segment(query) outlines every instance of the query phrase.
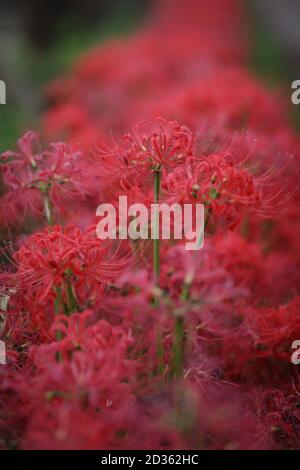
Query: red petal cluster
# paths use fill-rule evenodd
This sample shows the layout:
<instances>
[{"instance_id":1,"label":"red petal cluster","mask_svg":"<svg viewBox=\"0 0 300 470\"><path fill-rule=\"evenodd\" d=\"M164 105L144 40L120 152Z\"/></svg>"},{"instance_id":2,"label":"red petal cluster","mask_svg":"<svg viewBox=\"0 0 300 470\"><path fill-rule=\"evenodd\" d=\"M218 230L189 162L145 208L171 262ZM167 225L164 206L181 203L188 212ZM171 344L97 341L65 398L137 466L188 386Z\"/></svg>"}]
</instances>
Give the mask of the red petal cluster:
<instances>
[{"instance_id":1,"label":"red petal cluster","mask_svg":"<svg viewBox=\"0 0 300 470\"><path fill-rule=\"evenodd\" d=\"M49 108L42 118L42 138L30 131L19 140L18 149L1 155L2 184L0 202L1 235L12 242L1 250L0 335L6 346L7 365L0 364L0 449L300 449L299 366L291 364L293 342L300 339L300 262L299 251L300 221L298 176L300 140L289 126L284 94L268 90L246 68L248 45L245 16L239 0L183 1L155 0L144 28L125 38L110 40L83 55L67 74L48 86ZM160 200L169 203L205 205L206 228L204 249L188 252L179 240L161 240L159 282L154 281L151 243L139 244L129 240L98 240L95 229L96 209L101 202L116 204L120 195L127 195L129 203L152 204L155 195L153 180L160 173Z\"/></svg>"}]
</instances>

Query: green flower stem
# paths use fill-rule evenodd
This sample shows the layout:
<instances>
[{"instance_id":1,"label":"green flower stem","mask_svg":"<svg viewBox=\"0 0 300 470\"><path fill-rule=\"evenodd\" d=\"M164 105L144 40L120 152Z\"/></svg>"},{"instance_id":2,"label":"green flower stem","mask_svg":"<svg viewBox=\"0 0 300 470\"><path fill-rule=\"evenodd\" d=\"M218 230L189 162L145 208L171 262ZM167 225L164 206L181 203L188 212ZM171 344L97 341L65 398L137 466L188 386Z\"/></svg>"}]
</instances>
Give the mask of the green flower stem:
<instances>
[{"instance_id":1,"label":"green flower stem","mask_svg":"<svg viewBox=\"0 0 300 470\"><path fill-rule=\"evenodd\" d=\"M75 312L79 310L79 309L76 298L75 297L71 281L69 278L67 281L67 287L68 305L68 314L74 313Z\"/></svg>"},{"instance_id":2,"label":"green flower stem","mask_svg":"<svg viewBox=\"0 0 300 470\"><path fill-rule=\"evenodd\" d=\"M161 331L158 332L157 341L157 347L156 351L157 355L157 367L156 372L160 375L162 375L164 371L164 351L163 340L163 336Z\"/></svg>"},{"instance_id":3,"label":"green flower stem","mask_svg":"<svg viewBox=\"0 0 300 470\"><path fill-rule=\"evenodd\" d=\"M155 278L156 286L159 287L160 283L160 246L159 233L157 239L153 239L153 267ZM158 204L160 196L160 190L161 170L159 169L154 172L154 203ZM159 212L157 211L155 215L154 226L154 233L156 233L156 229L159 232Z\"/></svg>"},{"instance_id":4,"label":"green flower stem","mask_svg":"<svg viewBox=\"0 0 300 470\"><path fill-rule=\"evenodd\" d=\"M180 317L176 319L174 329L174 334L171 361L171 378L183 378L183 366L185 343L185 331L184 318ZM188 301L190 294L190 290L192 282L192 279L186 279L183 285L181 296L181 301Z\"/></svg>"},{"instance_id":5,"label":"green flower stem","mask_svg":"<svg viewBox=\"0 0 300 470\"><path fill-rule=\"evenodd\" d=\"M160 283L160 251L159 228L159 213L157 210L154 222L154 233L158 232L158 236L157 239L153 239L153 270L155 278L155 284L159 289ZM162 374L164 370L164 356L163 339L162 332L159 331L157 341L157 362L158 360L157 373ZM159 204L160 194L161 172L162 170L158 169L154 173L154 203ZM155 295L154 302L154 307L158 307L159 303L158 299Z\"/></svg>"},{"instance_id":6,"label":"green flower stem","mask_svg":"<svg viewBox=\"0 0 300 470\"><path fill-rule=\"evenodd\" d=\"M182 317L176 319L175 323L174 336L174 340L172 349L171 370L170 372L171 378L175 378L179 379L183 377L183 370L184 348L185 337L184 326L184 321Z\"/></svg>"},{"instance_id":7,"label":"green flower stem","mask_svg":"<svg viewBox=\"0 0 300 470\"><path fill-rule=\"evenodd\" d=\"M48 191L44 192L44 211L47 223L49 224L47 225L53 225L52 204L51 206L51 204Z\"/></svg>"},{"instance_id":8,"label":"green flower stem","mask_svg":"<svg viewBox=\"0 0 300 470\"><path fill-rule=\"evenodd\" d=\"M184 282L181 294L181 300L183 301L187 301L189 299L191 283L189 282Z\"/></svg>"}]
</instances>

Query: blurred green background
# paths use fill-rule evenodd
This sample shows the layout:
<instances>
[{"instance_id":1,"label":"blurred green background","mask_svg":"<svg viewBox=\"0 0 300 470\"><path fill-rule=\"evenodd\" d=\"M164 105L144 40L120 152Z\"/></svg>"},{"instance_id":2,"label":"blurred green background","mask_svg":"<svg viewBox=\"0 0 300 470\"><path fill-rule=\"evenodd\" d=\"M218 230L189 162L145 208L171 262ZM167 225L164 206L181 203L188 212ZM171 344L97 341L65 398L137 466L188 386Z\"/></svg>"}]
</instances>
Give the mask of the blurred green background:
<instances>
[{"instance_id":1,"label":"blurred green background","mask_svg":"<svg viewBox=\"0 0 300 470\"><path fill-rule=\"evenodd\" d=\"M38 104L33 102L33 106L21 106L14 98L10 99L9 86L7 86L7 104L0 107L0 152L15 146L15 142L22 132L30 128L39 129L39 115L45 105L43 101L43 88L50 81L68 69L77 57L90 47L112 37L126 35L136 27L146 14L150 2L135 0L113 0L110 6L106 5L105 11L92 21L88 18L82 19L78 11L65 11L55 20L55 28L48 43L46 39L46 46L39 48L25 36L18 46L17 56L13 65L13 72L18 75L28 80L31 89L35 90L38 100ZM0 66L0 78L2 78Z\"/></svg>"},{"instance_id":2,"label":"blurred green background","mask_svg":"<svg viewBox=\"0 0 300 470\"><path fill-rule=\"evenodd\" d=\"M91 46L113 36L119 36L128 33L138 25L146 14L150 2L135 0L113 0L105 3L105 8L94 19L83 18L76 9L71 9L62 10L55 21L50 38L44 36L41 48L38 43L39 39L34 37L34 31L20 39L16 57L12 69L13 73L28 80L30 87L38 98L36 103L33 99L32 104L22 106L8 94L7 104L0 107L0 151L14 147L16 140L24 130L31 128L39 129L39 116L45 106L42 98L43 94L43 87L52 79L65 71L80 54ZM249 64L254 73L264 80L269 87L280 85L289 92L292 81L297 78L282 48L278 39L266 26L263 19L253 7L253 3L248 0L247 4L249 20L249 31L253 46ZM294 117L295 128L300 129L300 107L291 106L291 112ZM1 75L1 63L0 65L0 79Z\"/></svg>"}]
</instances>

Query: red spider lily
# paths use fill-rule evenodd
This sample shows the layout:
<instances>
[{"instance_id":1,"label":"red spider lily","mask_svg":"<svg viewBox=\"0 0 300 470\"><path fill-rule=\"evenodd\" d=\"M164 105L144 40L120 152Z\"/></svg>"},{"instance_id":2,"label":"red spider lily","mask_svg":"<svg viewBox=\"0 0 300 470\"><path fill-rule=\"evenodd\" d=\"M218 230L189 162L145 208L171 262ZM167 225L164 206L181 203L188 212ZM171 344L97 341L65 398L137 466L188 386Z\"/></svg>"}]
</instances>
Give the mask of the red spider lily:
<instances>
[{"instance_id":1,"label":"red spider lily","mask_svg":"<svg viewBox=\"0 0 300 470\"><path fill-rule=\"evenodd\" d=\"M189 159L184 168L179 168L169 175L164 184L165 189L171 196L171 201L190 202L200 202L206 205L210 214L223 224L233 228L240 222L242 213L249 212L264 217L271 217L278 214L289 202L291 195L286 192L286 188L281 186L281 180L278 176L278 169L273 172L269 170L261 174L254 174L241 163L235 161L231 154L222 151L222 153L206 155Z\"/></svg>"},{"instance_id":2,"label":"red spider lily","mask_svg":"<svg viewBox=\"0 0 300 470\"><path fill-rule=\"evenodd\" d=\"M19 150L1 154L2 182L0 204L3 238L8 237L4 226L9 224L11 243L1 242L0 339L5 341L7 365L0 364L0 449L300 449L299 378L298 367L292 363L293 342L300 339L299 184L299 138L290 127L282 93L270 91L246 70L247 52L246 28L241 3L236 0L182 1L156 0L145 28L125 38L110 40L81 56L70 72L48 87L49 106L41 121L46 140L66 140L41 149L39 135L29 131L19 141ZM99 241L94 225L96 209L100 203L116 204L120 195L127 195L129 204L142 203L148 208L152 202L206 204L206 229L204 249L193 252L186 251L182 242L172 239L151 245L124 241L118 247L115 240ZM96 144L110 133L117 137L109 144ZM49 226L41 228L42 212Z\"/></svg>"},{"instance_id":3,"label":"red spider lily","mask_svg":"<svg viewBox=\"0 0 300 470\"><path fill-rule=\"evenodd\" d=\"M71 416L69 412L88 420L98 421L100 412L102 425L97 429L98 433L92 437L91 433L79 432L83 440L88 438L89 446L96 447L96 440L103 439L105 435L99 434L100 430L106 430L108 440L113 438L114 431L119 425L122 430L122 414L132 401L128 380L132 374L134 363L126 360L125 354L129 344L126 333L122 333L120 328L112 326L104 322L99 322L96 327L86 331L86 340L80 342L80 350L77 343L73 345L73 355L71 356L72 349L69 342L68 347L70 361L65 358L58 363L56 352L64 350L67 339L63 339L61 343L56 343L42 346L32 349L32 355L36 372L28 375L26 381L15 385L24 403L24 414L28 421L27 432L25 436L25 447L35 447L35 442L44 441L43 434L47 434L47 440L58 448L62 446L73 447L71 443L76 442L74 430L67 425ZM43 429L42 423L48 414L52 426ZM32 395L32 389L36 389L34 401ZM103 334L107 341L103 341ZM93 341L89 340L94 337Z\"/></svg>"},{"instance_id":4,"label":"red spider lily","mask_svg":"<svg viewBox=\"0 0 300 470\"><path fill-rule=\"evenodd\" d=\"M294 337L298 337L300 333L300 327L299 310L300 300L298 296L289 303L290 304L280 306L278 309L272 308L265 308L257 309L250 314L248 319L250 331L254 338L256 344L260 344L261 356L269 356L276 357L283 360L289 361L291 356L291 346Z\"/></svg>"},{"instance_id":5,"label":"red spider lily","mask_svg":"<svg viewBox=\"0 0 300 470\"><path fill-rule=\"evenodd\" d=\"M256 411L252 415L252 426L254 425L252 441L250 445L250 449L294 449L299 447L299 414L297 410L298 397L294 394L290 394L286 397L282 391L277 389L258 389L249 394L248 410L251 412Z\"/></svg>"},{"instance_id":6,"label":"red spider lily","mask_svg":"<svg viewBox=\"0 0 300 470\"><path fill-rule=\"evenodd\" d=\"M34 213L42 210L43 204L48 222L52 221L51 209L52 205L58 213L63 211L64 205L70 202L86 198L88 191L82 183L82 170L83 166L82 155L78 152L72 151L70 147L63 143L52 144L48 150L38 152L33 146L39 146L38 134L29 131L19 141L20 152L5 152L2 156L3 161L2 168L4 182L8 190L1 199L1 208L8 222L12 211L18 213L23 210L23 217L30 208Z\"/></svg>"},{"instance_id":7,"label":"red spider lily","mask_svg":"<svg viewBox=\"0 0 300 470\"><path fill-rule=\"evenodd\" d=\"M179 125L177 122L167 122L162 119L158 119L153 125L146 123L142 123L135 126L130 134L125 135L126 144L123 149L116 144L114 148L103 147L96 150L96 157L104 171L104 175L114 179L136 174L145 175L150 174L155 171L161 171L164 177L168 170L173 168L184 162L193 153L194 141L192 132L188 127Z\"/></svg>"},{"instance_id":8,"label":"red spider lily","mask_svg":"<svg viewBox=\"0 0 300 470\"><path fill-rule=\"evenodd\" d=\"M28 240L14 256L14 261L16 265L16 272L10 276L9 284L17 290L12 294L10 302L26 311L29 309L37 322L46 325L52 320L54 311L68 314L79 309L83 309L94 304L102 298L106 283L117 278L133 259L130 254L118 258L117 252L110 254L110 248L105 247L101 241L96 237L94 226L84 232L73 226L62 229L59 225L32 236Z\"/></svg>"}]
</instances>

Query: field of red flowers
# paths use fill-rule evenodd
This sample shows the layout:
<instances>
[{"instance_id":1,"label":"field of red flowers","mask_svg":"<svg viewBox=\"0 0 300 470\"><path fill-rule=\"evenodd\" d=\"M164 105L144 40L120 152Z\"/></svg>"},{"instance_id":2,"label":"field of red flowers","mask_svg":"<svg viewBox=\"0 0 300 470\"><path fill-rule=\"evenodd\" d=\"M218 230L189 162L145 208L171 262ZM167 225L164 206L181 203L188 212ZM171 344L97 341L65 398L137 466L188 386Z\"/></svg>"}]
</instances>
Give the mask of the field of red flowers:
<instances>
[{"instance_id":1,"label":"field of red flowers","mask_svg":"<svg viewBox=\"0 0 300 470\"><path fill-rule=\"evenodd\" d=\"M3 240L1 281L1 337L6 343L7 365L0 365L0 449L300 449L300 383L298 366L291 363L293 341L300 339L300 227L299 186L300 140L291 127L286 104L280 93L268 90L247 69L249 48L242 2L235 0L186 1L155 0L145 26L127 38L109 40L82 56L70 72L47 87L49 107L42 117L41 136L31 130L20 138L15 149L1 154L2 192L0 202L1 233ZM205 204L205 244L200 251L188 251L179 240L140 243L129 240L99 240L96 235L96 208L101 203L117 204L119 195L126 195L131 203L139 202L149 206L154 202Z\"/></svg>"}]
</instances>

